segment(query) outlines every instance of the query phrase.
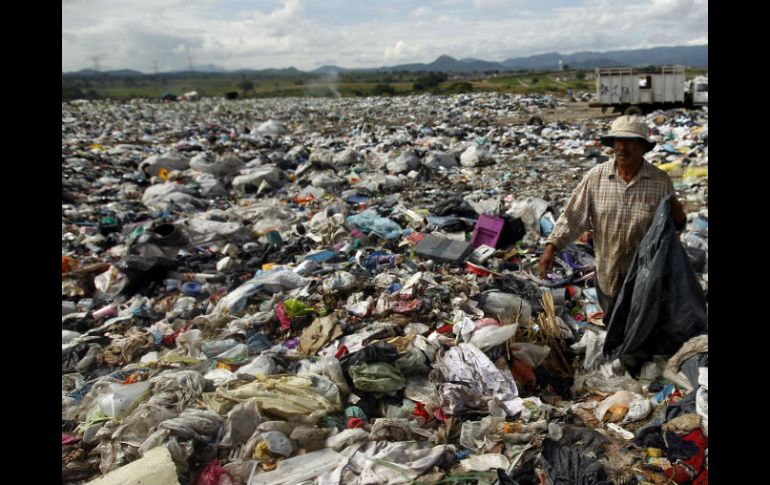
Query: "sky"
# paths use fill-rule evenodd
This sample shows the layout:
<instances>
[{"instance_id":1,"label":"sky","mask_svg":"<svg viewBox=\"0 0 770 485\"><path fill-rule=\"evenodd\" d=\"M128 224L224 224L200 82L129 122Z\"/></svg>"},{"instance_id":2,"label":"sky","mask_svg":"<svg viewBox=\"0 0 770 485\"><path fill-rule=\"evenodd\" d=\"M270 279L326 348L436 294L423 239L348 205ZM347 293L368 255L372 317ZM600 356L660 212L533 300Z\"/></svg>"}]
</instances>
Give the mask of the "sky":
<instances>
[{"instance_id":1,"label":"sky","mask_svg":"<svg viewBox=\"0 0 770 485\"><path fill-rule=\"evenodd\" d=\"M62 0L62 72L84 69L132 69L148 73L168 71L212 64L229 70L295 67L307 71L327 64L349 68L363 68L432 61L443 53L459 59L471 57L491 61L554 52L600 51L708 44L708 0L399 0L377 1L361 0L120 0Z\"/></svg>"}]
</instances>

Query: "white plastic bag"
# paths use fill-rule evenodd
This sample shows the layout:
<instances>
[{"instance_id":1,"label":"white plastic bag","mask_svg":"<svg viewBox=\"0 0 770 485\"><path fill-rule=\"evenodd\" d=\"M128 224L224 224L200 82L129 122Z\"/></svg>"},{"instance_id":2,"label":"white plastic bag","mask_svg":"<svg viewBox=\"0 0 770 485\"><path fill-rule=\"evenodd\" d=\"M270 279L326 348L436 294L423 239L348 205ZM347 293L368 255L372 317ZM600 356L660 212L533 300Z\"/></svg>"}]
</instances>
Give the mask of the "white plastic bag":
<instances>
[{"instance_id":1,"label":"white plastic bag","mask_svg":"<svg viewBox=\"0 0 770 485\"><path fill-rule=\"evenodd\" d=\"M150 381L144 381L131 384L122 385L120 384L110 384L111 393L104 396L99 400L99 407L107 416L114 417L121 417L125 416L134 403L150 388Z\"/></svg>"}]
</instances>

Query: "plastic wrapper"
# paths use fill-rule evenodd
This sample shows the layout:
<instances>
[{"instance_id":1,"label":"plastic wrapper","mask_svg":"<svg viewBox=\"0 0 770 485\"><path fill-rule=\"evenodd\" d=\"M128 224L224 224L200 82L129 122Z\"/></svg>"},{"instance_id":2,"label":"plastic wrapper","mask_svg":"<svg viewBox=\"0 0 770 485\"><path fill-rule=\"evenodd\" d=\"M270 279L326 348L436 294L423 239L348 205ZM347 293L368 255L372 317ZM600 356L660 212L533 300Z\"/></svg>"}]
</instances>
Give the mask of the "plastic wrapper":
<instances>
[{"instance_id":1,"label":"plastic wrapper","mask_svg":"<svg viewBox=\"0 0 770 485\"><path fill-rule=\"evenodd\" d=\"M322 413L338 411L342 409L338 389L332 382L324 377L314 375L306 377L287 376L277 377L269 377L257 375L255 381L230 390L221 388L217 389L216 394L222 397L236 401L242 401L254 398L262 411L285 418L309 415L317 411Z\"/></svg>"},{"instance_id":2,"label":"plastic wrapper","mask_svg":"<svg viewBox=\"0 0 770 485\"><path fill-rule=\"evenodd\" d=\"M167 429L174 435L182 439L189 439L194 438L200 440L205 440L209 439L218 432L223 425L224 421L222 417L212 411L189 408L183 411L178 417L167 420L163 422L159 425L159 429Z\"/></svg>"},{"instance_id":3,"label":"plastic wrapper","mask_svg":"<svg viewBox=\"0 0 770 485\"><path fill-rule=\"evenodd\" d=\"M402 389L405 385L405 379L399 370L391 365L384 362L375 362L371 363L353 365L349 367L348 372L351 377L355 388L366 392L383 393L389 393Z\"/></svg>"},{"instance_id":4,"label":"plastic wrapper","mask_svg":"<svg viewBox=\"0 0 770 485\"><path fill-rule=\"evenodd\" d=\"M325 279L323 283L323 289L328 292L344 292L352 290L355 286L356 281L353 275L344 271L338 271L331 276Z\"/></svg>"},{"instance_id":5,"label":"plastic wrapper","mask_svg":"<svg viewBox=\"0 0 770 485\"><path fill-rule=\"evenodd\" d=\"M252 279L243 284L218 301L213 311L215 313L221 313L232 314L241 312L245 307L249 297L262 290L266 292L275 292L294 289L307 285L310 280L291 271L283 269L278 269L265 272L260 272Z\"/></svg>"},{"instance_id":6,"label":"plastic wrapper","mask_svg":"<svg viewBox=\"0 0 770 485\"><path fill-rule=\"evenodd\" d=\"M163 406L172 407L179 411L188 407L199 398L204 389L203 377L199 372L187 370L182 370L162 373L152 378L148 381L152 384L152 395L148 402L152 404Z\"/></svg>"}]
</instances>

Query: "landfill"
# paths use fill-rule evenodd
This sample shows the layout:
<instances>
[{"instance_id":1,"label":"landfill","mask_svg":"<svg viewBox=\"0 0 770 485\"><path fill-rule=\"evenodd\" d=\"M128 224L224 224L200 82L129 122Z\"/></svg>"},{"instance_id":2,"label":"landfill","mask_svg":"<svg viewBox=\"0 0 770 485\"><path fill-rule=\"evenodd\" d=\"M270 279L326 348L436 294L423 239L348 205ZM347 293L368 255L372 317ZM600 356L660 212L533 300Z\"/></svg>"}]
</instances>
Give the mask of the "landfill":
<instances>
[{"instance_id":1,"label":"landfill","mask_svg":"<svg viewBox=\"0 0 770 485\"><path fill-rule=\"evenodd\" d=\"M607 332L593 283L595 266L590 232L558 254L552 274L540 279L536 264L560 210L585 172L614 155L598 141L609 128L612 116L570 116L573 103L557 96L477 93L460 95L365 98L201 99L108 101L80 100L62 103L62 483L176 483L184 485L475 483L517 484L708 483L708 332L689 332L666 342L665 354L646 355L634 370L602 353ZM687 213L687 227L677 235L708 305L708 110L656 111L644 117L657 145L645 158L669 174ZM534 119L544 108L554 111L553 119Z\"/></svg>"}]
</instances>

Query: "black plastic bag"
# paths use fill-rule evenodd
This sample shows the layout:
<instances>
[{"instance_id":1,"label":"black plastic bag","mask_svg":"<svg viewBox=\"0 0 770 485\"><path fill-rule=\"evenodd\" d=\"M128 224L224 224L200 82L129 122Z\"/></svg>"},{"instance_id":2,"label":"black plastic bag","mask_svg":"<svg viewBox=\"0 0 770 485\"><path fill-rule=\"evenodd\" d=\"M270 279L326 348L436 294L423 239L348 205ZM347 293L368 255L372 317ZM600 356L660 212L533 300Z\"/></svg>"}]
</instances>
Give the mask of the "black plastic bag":
<instances>
[{"instance_id":1,"label":"black plastic bag","mask_svg":"<svg viewBox=\"0 0 770 485\"><path fill-rule=\"evenodd\" d=\"M542 456L545 469L554 485L612 485L603 466L594 458L582 453L578 447L565 446L547 437L543 443Z\"/></svg>"},{"instance_id":2,"label":"black plastic bag","mask_svg":"<svg viewBox=\"0 0 770 485\"><path fill-rule=\"evenodd\" d=\"M609 321L603 352L608 362L619 358L632 375L637 375L643 363L654 355L672 355L688 340L707 331L707 316L705 296L686 253L677 236L670 212L673 195L669 195L659 203L652 225L642 240L630 269L619 292Z\"/></svg>"},{"instance_id":3,"label":"black plastic bag","mask_svg":"<svg viewBox=\"0 0 770 485\"><path fill-rule=\"evenodd\" d=\"M387 343L381 341L370 345L354 353L348 354L343 357L339 360L341 366L345 371L352 365L374 362L392 362L398 358L398 354L395 347Z\"/></svg>"},{"instance_id":4,"label":"black plastic bag","mask_svg":"<svg viewBox=\"0 0 770 485\"><path fill-rule=\"evenodd\" d=\"M119 269L125 273L129 281L122 292L124 295L131 296L140 291L147 288L152 282L161 282L166 276L167 272L177 268L178 264L174 261L164 257L156 256L142 256L130 255L119 265Z\"/></svg>"},{"instance_id":5,"label":"black plastic bag","mask_svg":"<svg viewBox=\"0 0 770 485\"><path fill-rule=\"evenodd\" d=\"M437 216L450 216L467 217L473 219L478 219L478 214L469 203L459 196L453 197L438 203L433 208L432 213Z\"/></svg>"}]
</instances>

